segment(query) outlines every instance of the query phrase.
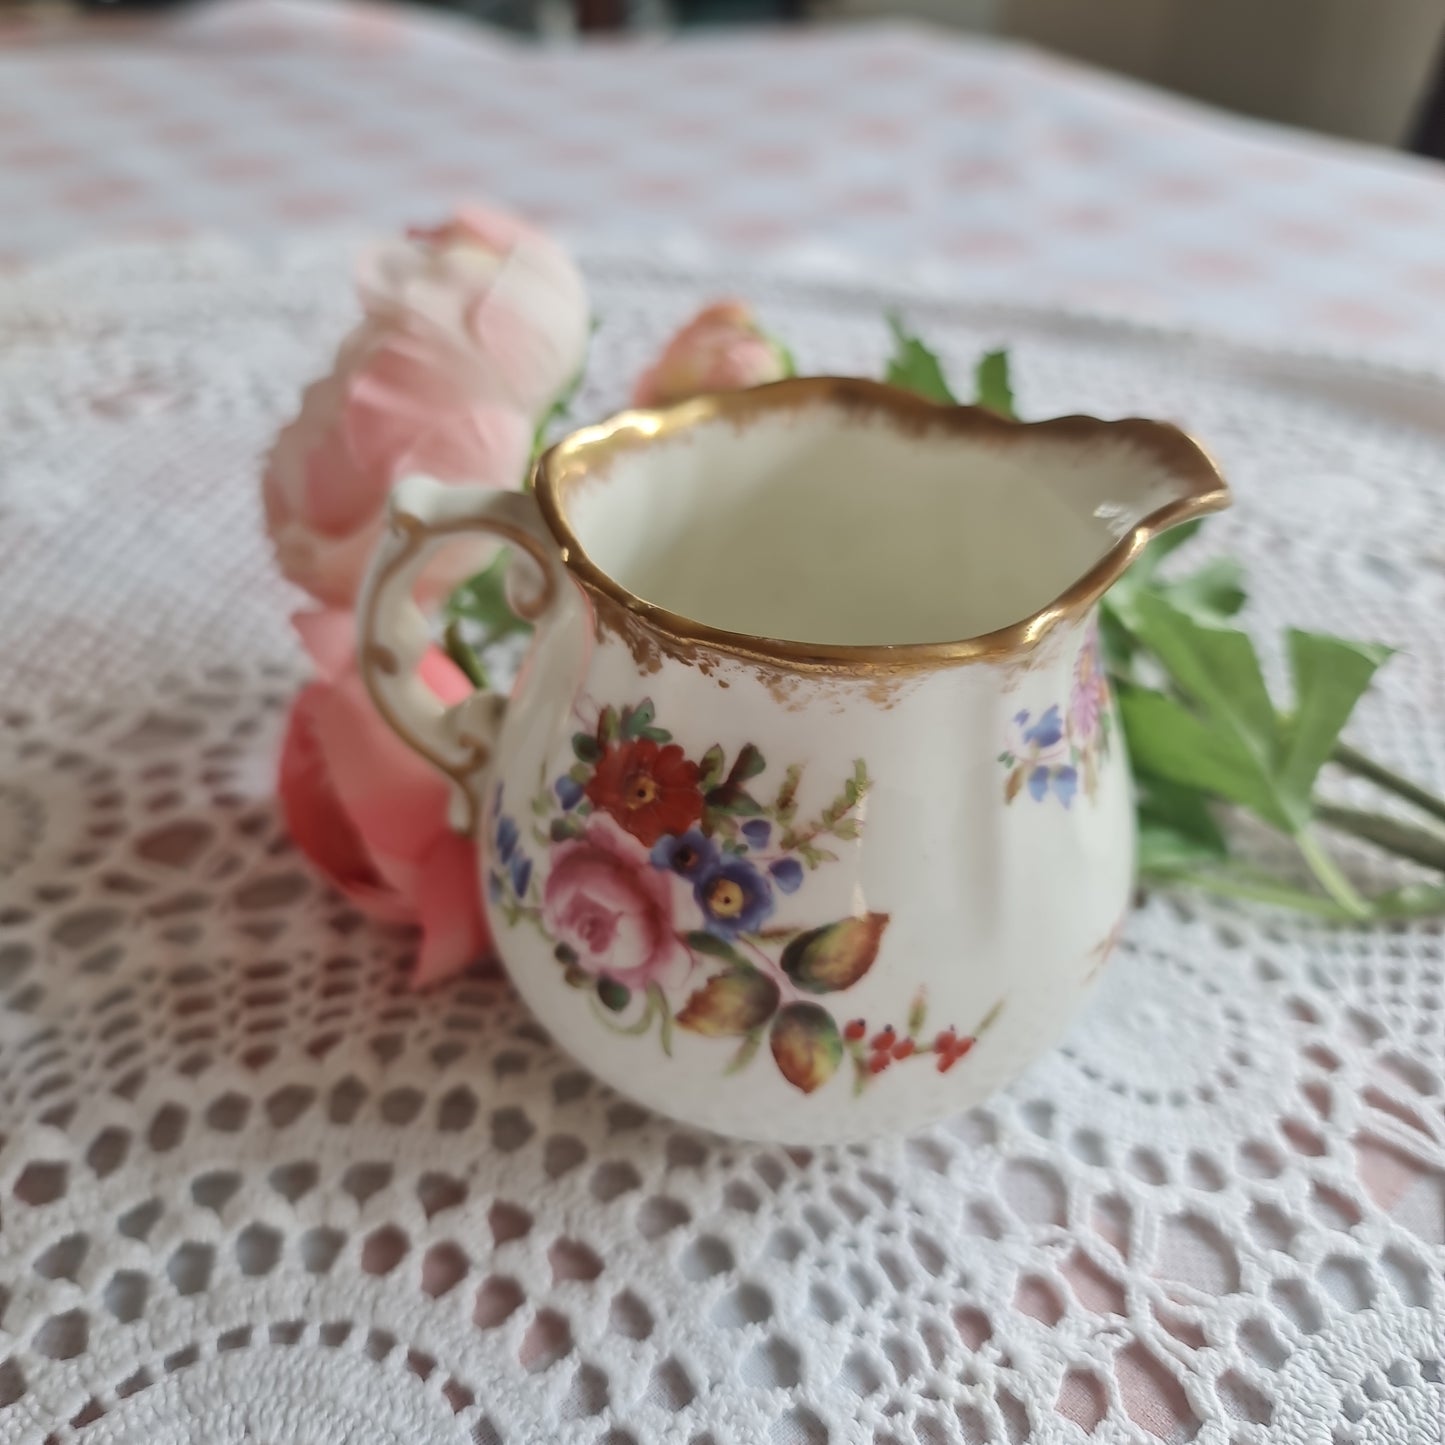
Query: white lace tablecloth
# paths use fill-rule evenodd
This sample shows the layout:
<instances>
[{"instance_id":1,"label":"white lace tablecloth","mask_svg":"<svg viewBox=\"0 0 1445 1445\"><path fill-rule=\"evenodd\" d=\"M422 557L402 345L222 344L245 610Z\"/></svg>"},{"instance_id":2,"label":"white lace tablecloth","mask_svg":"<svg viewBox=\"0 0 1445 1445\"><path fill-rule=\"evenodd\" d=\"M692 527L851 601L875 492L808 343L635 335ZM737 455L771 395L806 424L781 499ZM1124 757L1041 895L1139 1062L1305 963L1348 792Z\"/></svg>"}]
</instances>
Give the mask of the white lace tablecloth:
<instances>
[{"instance_id":1,"label":"white lace tablecloth","mask_svg":"<svg viewBox=\"0 0 1445 1445\"><path fill-rule=\"evenodd\" d=\"M312 880L285 839L269 791L277 730L300 667L260 536L255 459L350 317L343 255L332 248L263 258L192 247L78 261L0 290L0 625L5 660L0 798L0 1442L358 1441L676 1445L1174 1440L1392 1445L1441 1439L1445 1242L1445 947L1438 923L1343 931L1182 896L1155 896L1132 919L1122 953L1066 1045L988 1106L920 1136L834 1151L745 1147L682 1130L608 1093L556 1052L502 983L475 977L415 996L404 981L410 936L365 921ZM960 366L987 344L1011 343L1024 412L1142 410L1186 421L1217 451L1241 499L1200 547L1237 550L1253 576L1252 623L1268 634L1287 620L1400 645L1356 724L1356 741L1438 791L1445 783L1445 431L1440 378L1234 349L1077 318L732 270L808 369L876 370L885 344L880 309L901 303ZM705 272L594 254L588 265L602 322L583 413L607 409L660 335L718 282Z\"/></svg>"}]
</instances>

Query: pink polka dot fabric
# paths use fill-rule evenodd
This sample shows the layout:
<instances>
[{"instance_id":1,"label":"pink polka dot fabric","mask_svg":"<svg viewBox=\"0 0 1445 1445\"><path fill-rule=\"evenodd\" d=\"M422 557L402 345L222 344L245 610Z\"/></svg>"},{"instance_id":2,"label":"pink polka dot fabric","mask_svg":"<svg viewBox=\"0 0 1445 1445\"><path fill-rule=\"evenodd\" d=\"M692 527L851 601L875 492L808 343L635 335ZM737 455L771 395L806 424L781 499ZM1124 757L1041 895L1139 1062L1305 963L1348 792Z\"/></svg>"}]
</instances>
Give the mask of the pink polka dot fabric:
<instances>
[{"instance_id":1,"label":"pink polka dot fabric","mask_svg":"<svg viewBox=\"0 0 1445 1445\"><path fill-rule=\"evenodd\" d=\"M641 39L563 50L534 48L432 13L292 0L223 0L149 25L82 31L61 44L15 26L0 36L0 260L12 266L82 245L214 231L258 239L320 226L395 227L442 213L463 196L487 196L577 238L646 246L681 237L733 254L833 252L899 272L928 268L988 297L1031 298L1351 349L1445 350L1437 318L1445 301L1445 167L1231 118L1012 45L900 26L723 35L664 43Z\"/></svg>"}]
</instances>

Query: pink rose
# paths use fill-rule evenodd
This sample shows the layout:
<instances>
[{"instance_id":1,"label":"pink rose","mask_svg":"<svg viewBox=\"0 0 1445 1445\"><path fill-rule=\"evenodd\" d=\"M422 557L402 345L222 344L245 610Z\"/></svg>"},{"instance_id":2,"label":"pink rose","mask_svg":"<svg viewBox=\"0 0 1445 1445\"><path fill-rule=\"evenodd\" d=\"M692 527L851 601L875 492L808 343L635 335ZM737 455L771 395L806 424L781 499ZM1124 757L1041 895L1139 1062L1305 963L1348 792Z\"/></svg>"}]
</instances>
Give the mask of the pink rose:
<instances>
[{"instance_id":1,"label":"pink rose","mask_svg":"<svg viewBox=\"0 0 1445 1445\"><path fill-rule=\"evenodd\" d=\"M677 935L673 909L675 874L652 867L646 850L604 814L592 817L583 836L553 846L543 901L543 923L550 937L573 948L577 966L590 974L604 974L629 988L638 988L689 966L690 954Z\"/></svg>"},{"instance_id":2,"label":"pink rose","mask_svg":"<svg viewBox=\"0 0 1445 1445\"><path fill-rule=\"evenodd\" d=\"M710 304L672 337L656 363L640 377L633 392L633 405L646 407L659 406L681 401L705 392L737 390L781 379L792 372L784 350L761 330L745 302L723 301Z\"/></svg>"},{"instance_id":3,"label":"pink rose","mask_svg":"<svg viewBox=\"0 0 1445 1445\"><path fill-rule=\"evenodd\" d=\"M473 841L454 832L448 821L449 783L397 737L375 710L354 664L354 622L348 614L332 611L298 614L295 623L322 676L302 690L292 705L280 761L278 791L288 829L297 846L340 892L374 917L419 924L424 935L412 981L422 986L454 974L490 952L491 941L480 907L476 850ZM441 652L433 648L420 664L419 675L443 703L455 703L472 692L469 683Z\"/></svg>"},{"instance_id":4,"label":"pink rose","mask_svg":"<svg viewBox=\"0 0 1445 1445\"><path fill-rule=\"evenodd\" d=\"M359 285L367 316L342 344L330 374L306 389L299 416L282 431L269 458L262 487L267 525L283 574L328 606L351 607L384 521L386 499L394 482L409 472L424 472L444 480L513 488L523 483L536 429L581 367L587 339L588 306L580 274L559 246L512 217L469 209L445 227L379 248L363 262ZM485 542L444 550L422 579L423 599L438 596L476 569Z\"/></svg>"}]
</instances>

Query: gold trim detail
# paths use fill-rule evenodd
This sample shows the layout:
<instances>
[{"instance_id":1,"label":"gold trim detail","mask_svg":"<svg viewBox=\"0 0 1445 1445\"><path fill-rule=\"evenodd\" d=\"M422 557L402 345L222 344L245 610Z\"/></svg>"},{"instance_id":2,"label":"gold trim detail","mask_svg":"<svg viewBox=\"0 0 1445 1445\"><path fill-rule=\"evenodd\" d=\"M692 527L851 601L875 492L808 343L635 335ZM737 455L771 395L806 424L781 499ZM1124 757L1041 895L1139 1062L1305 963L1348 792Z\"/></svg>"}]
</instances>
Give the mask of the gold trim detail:
<instances>
[{"instance_id":1,"label":"gold trim detail","mask_svg":"<svg viewBox=\"0 0 1445 1445\"><path fill-rule=\"evenodd\" d=\"M381 568L370 590L360 624L360 637L368 640L360 654L360 669L368 694L384 721L419 755L456 784L466 802L466 835L474 835L478 821L478 804L469 787L470 779L491 760L491 748L485 741L470 734L458 734L456 741L465 751L465 761L454 766L407 723L387 699L373 672L395 677L401 672L401 663L392 649L374 641L378 609L393 580L425 549L438 540L466 533L492 534L524 550L538 566L543 580L539 597L515 608L522 620L536 623L555 599L556 588L550 547L531 532L510 522L486 518L461 518L432 525L407 512L394 512L389 522L404 544Z\"/></svg>"},{"instance_id":2,"label":"gold trim detail","mask_svg":"<svg viewBox=\"0 0 1445 1445\"><path fill-rule=\"evenodd\" d=\"M1212 458L1188 434L1171 424L1138 418L1108 421L1078 414L1030 423L1009 420L979 407L939 404L887 384L858 378L806 376L746 390L706 395L663 409L625 411L604 422L578 430L545 452L536 466L535 489L543 519L556 540L564 564L599 608L599 617L613 617L636 650L638 624L654 639L655 649L680 660L695 660L699 648L794 673L870 676L905 674L972 662L1010 659L1032 650L1058 625L1089 610L1156 535L1179 523L1224 509L1232 501L1229 489ZM718 420L738 424L757 416L829 405L845 412L882 415L912 432L938 432L1011 444L1038 438L1072 443L1103 439L1124 440L1146 453L1188 490L1143 519L1079 580L1026 619L982 636L954 642L887 645L815 644L751 636L716 628L664 609L633 594L591 560L569 523L566 503L580 485L599 476L620 455Z\"/></svg>"}]
</instances>

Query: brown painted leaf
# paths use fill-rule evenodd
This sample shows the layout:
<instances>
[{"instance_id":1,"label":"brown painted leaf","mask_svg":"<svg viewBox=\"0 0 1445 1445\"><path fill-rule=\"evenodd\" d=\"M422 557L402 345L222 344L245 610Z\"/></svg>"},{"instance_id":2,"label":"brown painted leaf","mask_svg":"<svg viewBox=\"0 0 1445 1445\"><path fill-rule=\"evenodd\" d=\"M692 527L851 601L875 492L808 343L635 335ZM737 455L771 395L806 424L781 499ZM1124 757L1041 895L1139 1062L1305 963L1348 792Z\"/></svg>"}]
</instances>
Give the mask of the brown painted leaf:
<instances>
[{"instance_id":1,"label":"brown painted leaf","mask_svg":"<svg viewBox=\"0 0 1445 1445\"><path fill-rule=\"evenodd\" d=\"M860 917L846 919L803 933L789 943L782 954L781 966L800 988L813 993L824 994L848 989L868 972L876 958L883 933L889 921L889 914L871 913Z\"/></svg>"},{"instance_id":2,"label":"brown painted leaf","mask_svg":"<svg viewBox=\"0 0 1445 1445\"><path fill-rule=\"evenodd\" d=\"M679 1027L710 1037L737 1037L745 1034L765 1023L777 1009L780 994L777 984L761 972L748 966L741 966L713 976L700 989L693 993L676 1017Z\"/></svg>"},{"instance_id":3,"label":"brown painted leaf","mask_svg":"<svg viewBox=\"0 0 1445 1445\"><path fill-rule=\"evenodd\" d=\"M835 1020L823 1007L810 1003L793 1003L782 1009L774 1020L770 1035L771 1050L779 1070L791 1085L809 1094L826 1083L835 1073L843 1054L843 1045Z\"/></svg>"},{"instance_id":4,"label":"brown painted leaf","mask_svg":"<svg viewBox=\"0 0 1445 1445\"><path fill-rule=\"evenodd\" d=\"M1017 796L1021 789L1025 778L1025 767L1021 764L1013 769L1006 782L1005 793L1005 801L1010 802Z\"/></svg>"}]
</instances>

